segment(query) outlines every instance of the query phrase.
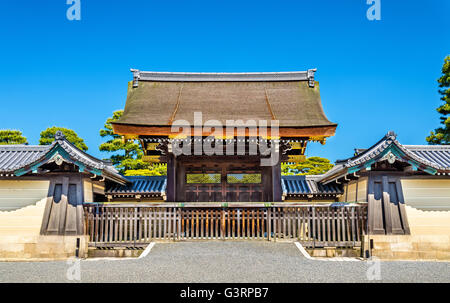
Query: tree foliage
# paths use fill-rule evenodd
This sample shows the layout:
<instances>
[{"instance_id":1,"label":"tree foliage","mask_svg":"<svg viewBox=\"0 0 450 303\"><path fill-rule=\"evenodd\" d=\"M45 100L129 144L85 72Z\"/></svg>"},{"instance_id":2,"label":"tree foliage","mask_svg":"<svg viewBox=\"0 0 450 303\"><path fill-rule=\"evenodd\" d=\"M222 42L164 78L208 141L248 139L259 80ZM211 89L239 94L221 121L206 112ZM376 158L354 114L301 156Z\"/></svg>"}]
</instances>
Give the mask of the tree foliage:
<instances>
[{"instance_id":1,"label":"tree foliage","mask_svg":"<svg viewBox=\"0 0 450 303\"><path fill-rule=\"evenodd\" d=\"M442 69L442 76L437 80L439 84L439 93L441 96L440 100L444 103L435 110L441 115L440 119L440 123L442 126L432 131L426 139L429 144L433 144L450 145L450 115L449 117L450 109L450 55L444 59L444 63Z\"/></svg>"},{"instance_id":2,"label":"tree foliage","mask_svg":"<svg viewBox=\"0 0 450 303\"><path fill-rule=\"evenodd\" d=\"M42 145L50 145L55 139L55 135L57 131L61 131L65 136L67 140L73 144L78 148L84 151L85 151L89 150L83 139L78 136L76 132L70 129L59 127L54 127L56 126L48 128L40 133L40 137L39 144Z\"/></svg>"},{"instance_id":3,"label":"tree foliage","mask_svg":"<svg viewBox=\"0 0 450 303\"><path fill-rule=\"evenodd\" d=\"M127 170L124 173L125 176L163 176L167 175L167 164L163 163L156 163L149 165L148 169Z\"/></svg>"},{"instance_id":4,"label":"tree foliage","mask_svg":"<svg viewBox=\"0 0 450 303\"><path fill-rule=\"evenodd\" d=\"M142 158L144 154L137 140L124 140L123 137L114 133L111 123L120 119L123 114L123 110L120 110L113 112L113 116L108 118L104 124L104 128L100 130L100 136L108 140L99 146L99 151L110 153L110 157L109 158L120 172L127 176L152 176L167 175L167 166L162 164L151 164L143 161Z\"/></svg>"},{"instance_id":5,"label":"tree foliage","mask_svg":"<svg viewBox=\"0 0 450 303\"><path fill-rule=\"evenodd\" d=\"M21 131L17 130L0 130L0 145L8 145L23 144L27 144L27 138L23 136Z\"/></svg>"},{"instance_id":6,"label":"tree foliage","mask_svg":"<svg viewBox=\"0 0 450 303\"><path fill-rule=\"evenodd\" d=\"M261 183L262 181L261 174L229 174L227 177L227 182L230 183L235 183L252 184Z\"/></svg>"},{"instance_id":7,"label":"tree foliage","mask_svg":"<svg viewBox=\"0 0 450 303\"><path fill-rule=\"evenodd\" d=\"M291 164L285 163L282 164L282 175L314 175L323 174L332 168L333 166L328 159L319 157L308 157L304 162L300 163Z\"/></svg>"},{"instance_id":8,"label":"tree foliage","mask_svg":"<svg viewBox=\"0 0 450 303\"><path fill-rule=\"evenodd\" d=\"M205 184L206 183L220 183L221 181L221 175L219 174L187 174L186 177L186 181L188 184L197 183Z\"/></svg>"}]
</instances>

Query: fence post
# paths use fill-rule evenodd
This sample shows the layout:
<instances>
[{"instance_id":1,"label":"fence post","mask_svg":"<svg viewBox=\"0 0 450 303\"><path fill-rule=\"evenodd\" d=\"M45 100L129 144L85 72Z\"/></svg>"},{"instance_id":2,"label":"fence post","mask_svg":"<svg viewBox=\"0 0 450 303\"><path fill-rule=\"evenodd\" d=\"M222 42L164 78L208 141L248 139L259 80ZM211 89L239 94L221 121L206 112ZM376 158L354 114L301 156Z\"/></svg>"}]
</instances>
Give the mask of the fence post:
<instances>
[{"instance_id":1,"label":"fence post","mask_svg":"<svg viewBox=\"0 0 450 303\"><path fill-rule=\"evenodd\" d=\"M221 234L221 239L224 240L225 238L225 213L226 209L224 208L222 208L221 211L221 226L220 230Z\"/></svg>"},{"instance_id":2,"label":"fence post","mask_svg":"<svg viewBox=\"0 0 450 303\"><path fill-rule=\"evenodd\" d=\"M182 216L181 209L180 206L177 210L177 224L178 222L177 231L177 239L180 240L181 238L181 222Z\"/></svg>"},{"instance_id":3,"label":"fence post","mask_svg":"<svg viewBox=\"0 0 450 303\"><path fill-rule=\"evenodd\" d=\"M133 236L134 248L136 245L137 228L137 217L138 209L136 206L134 209L134 221Z\"/></svg>"},{"instance_id":4,"label":"fence post","mask_svg":"<svg viewBox=\"0 0 450 303\"><path fill-rule=\"evenodd\" d=\"M351 214L350 217L351 215L350 221L351 219L351 226L352 232L351 234L353 242L353 246L354 248L356 239L355 234L355 229L354 231L355 225L355 206L352 206L351 210Z\"/></svg>"},{"instance_id":5,"label":"fence post","mask_svg":"<svg viewBox=\"0 0 450 303\"><path fill-rule=\"evenodd\" d=\"M266 224L267 236L267 240L270 241L271 239L271 222L270 217L271 219L271 214L272 212L270 207L267 208L266 217Z\"/></svg>"},{"instance_id":6,"label":"fence post","mask_svg":"<svg viewBox=\"0 0 450 303\"><path fill-rule=\"evenodd\" d=\"M280 223L276 221L278 218L277 213L279 213L275 207L273 207L272 209L272 213L273 231L274 235L273 237L273 241L276 242L277 238L277 227L278 229L277 223Z\"/></svg>"},{"instance_id":7,"label":"fence post","mask_svg":"<svg viewBox=\"0 0 450 303\"><path fill-rule=\"evenodd\" d=\"M315 222L316 224L315 213L315 208L314 206L310 207L312 208L312 228L313 244L313 248L315 248L316 229Z\"/></svg>"}]
</instances>

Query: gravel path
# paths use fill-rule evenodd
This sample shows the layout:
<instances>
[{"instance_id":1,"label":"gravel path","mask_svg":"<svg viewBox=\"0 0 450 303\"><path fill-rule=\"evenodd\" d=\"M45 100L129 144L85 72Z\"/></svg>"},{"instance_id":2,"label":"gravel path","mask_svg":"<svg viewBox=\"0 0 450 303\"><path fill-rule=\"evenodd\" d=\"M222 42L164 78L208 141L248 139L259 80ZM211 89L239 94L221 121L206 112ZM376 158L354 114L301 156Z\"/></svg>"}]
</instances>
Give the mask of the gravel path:
<instances>
[{"instance_id":1,"label":"gravel path","mask_svg":"<svg viewBox=\"0 0 450 303\"><path fill-rule=\"evenodd\" d=\"M309 260L304 257L293 243L251 242L182 242L178 243L157 243L146 257L141 259L83 260L80 263L81 282L370 282L366 276L368 269L377 276L376 265L363 261L354 262ZM450 263L446 262L383 262L379 263L381 282L450 282ZM74 282L67 279L67 272L72 265L62 261L56 262L0 262L0 282Z\"/></svg>"}]
</instances>

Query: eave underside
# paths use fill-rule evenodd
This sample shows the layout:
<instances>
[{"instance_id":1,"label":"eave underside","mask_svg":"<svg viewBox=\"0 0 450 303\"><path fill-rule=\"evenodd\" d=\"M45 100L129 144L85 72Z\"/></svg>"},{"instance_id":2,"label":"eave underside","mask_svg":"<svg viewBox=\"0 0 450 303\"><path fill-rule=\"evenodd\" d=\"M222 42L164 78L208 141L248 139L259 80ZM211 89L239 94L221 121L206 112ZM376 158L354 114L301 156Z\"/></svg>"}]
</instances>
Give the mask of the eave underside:
<instances>
[{"instance_id":1,"label":"eave underside","mask_svg":"<svg viewBox=\"0 0 450 303\"><path fill-rule=\"evenodd\" d=\"M245 137L251 136L272 137L295 137L293 138L307 137L311 138L318 137L329 137L334 135L336 130L337 125L328 125L324 126L296 127L281 127L276 131L272 131L270 127L265 130L245 128ZM144 136L160 136L175 137L178 135L186 135L180 130L177 132L173 132L171 126L151 126L147 125L125 124L114 122L116 123L112 123L114 133L121 135L133 137ZM196 132L194 127L191 127L190 134L191 136L198 135L205 136L217 135L217 131L213 129L208 131L203 130L200 132ZM235 127L233 135L235 137L241 134ZM226 135L225 130L223 136Z\"/></svg>"}]
</instances>

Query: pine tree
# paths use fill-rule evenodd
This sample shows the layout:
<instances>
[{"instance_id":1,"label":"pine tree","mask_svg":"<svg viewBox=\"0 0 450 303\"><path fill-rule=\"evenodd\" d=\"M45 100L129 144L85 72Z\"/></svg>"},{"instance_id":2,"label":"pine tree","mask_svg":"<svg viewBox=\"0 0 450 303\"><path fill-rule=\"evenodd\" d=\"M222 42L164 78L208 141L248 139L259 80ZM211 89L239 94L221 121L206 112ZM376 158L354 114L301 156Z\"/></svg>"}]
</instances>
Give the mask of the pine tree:
<instances>
[{"instance_id":1,"label":"pine tree","mask_svg":"<svg viewBox=\"0 0 450 303\"><path fill-rule=\"evenodd\" d=\"M450 55L444 59L444 63L442 69L442 76L437 80L439 84L439 92L441 95L441 99L444 103L436 109L441 116L440 118L442 126L432 131L430 135L426 139L429 144L433 144L450 145L450 115L449 117L450 109Z\"/></svg>"},{"instance_id":2,"label":"pine tree","mask_svg":"<svg viewBox=\"0 0 450 303\"><path fill-rule=\"evenodd\" d=\"M56 126L48 128L40 133L40 137L39 144L42 145L50 145L55 139L55 135L57 131L61 131L65 136L67 140L73 144L78 148L84 151L85 151L89 150L83 139L78 136L76 132L70 129L59 127L54 127Z\"/></svg>"},{"instance_id":3,"label":"pine tree","mask_svg":"<svg viewBox=\"0 0 450 303\"><path fill-rule=\"evenodd\" d=\"M23 144L27 144L27 138L23 136L21 131L17 130L0 130L0 145L6 145Z\"/></svg>"},{"instance_id":4,"label":"pine tree","mask_svg":"<svg viewBox=\"0 0 450 303\"><path fill-rule=\"evenodd\" d=\"M109 158L120 172L127 176L137 175L142 176L150 176L167 175L167 166L162 164L151 164L143 161L142 158L144 154L137 140L132 140L132 139L124 141L121 135L114 134L111 122L118 121L123 114L123 110L114 111L112 117L108 118L104 125L104 129L100 129L100 137L109 139L98 147L100 151L107 152L111 154Z\"/></svg>"},{"instance_id":5,"label":"pine tree","mask_svg":"<svg viewBox=\"0 0 450 303\"><path fill-rule=\"evenodd\" d=\"M304 162L300 163L291 164L283 163L282 166L282 175L316 175L323 174L332 168L333 166L328 159L319 157L308 157Z\"/></svg>"}]
</instances>

